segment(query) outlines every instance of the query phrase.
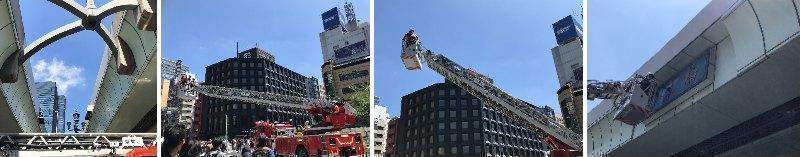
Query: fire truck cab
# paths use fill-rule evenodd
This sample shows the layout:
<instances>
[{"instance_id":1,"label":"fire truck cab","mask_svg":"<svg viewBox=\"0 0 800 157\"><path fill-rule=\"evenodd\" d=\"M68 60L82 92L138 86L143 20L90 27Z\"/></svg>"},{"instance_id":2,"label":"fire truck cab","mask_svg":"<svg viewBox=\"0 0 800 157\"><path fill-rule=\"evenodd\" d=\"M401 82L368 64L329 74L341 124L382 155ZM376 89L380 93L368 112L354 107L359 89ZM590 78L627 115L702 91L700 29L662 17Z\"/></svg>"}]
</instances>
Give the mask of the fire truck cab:
<instances>
[{"instance_id":1,"label":"fire truck cab","mask_svg":"<svg viewBox=\"0 0 800 157\"><path fill-rule=\"evenodd\" d=\"M297 129L293 125L286 123L281 123L271 124L267 122L260 121L255 123L257 128L256 134L256 138L265 136L274 141L272 146L278 156L318 157L336 156L337 157L360 157L365 153L366 149L363 140L362 135L358 133L339 133L339 131L329 132L321 134L304 135L304 129Z\"/></svg>"}]
</instances>

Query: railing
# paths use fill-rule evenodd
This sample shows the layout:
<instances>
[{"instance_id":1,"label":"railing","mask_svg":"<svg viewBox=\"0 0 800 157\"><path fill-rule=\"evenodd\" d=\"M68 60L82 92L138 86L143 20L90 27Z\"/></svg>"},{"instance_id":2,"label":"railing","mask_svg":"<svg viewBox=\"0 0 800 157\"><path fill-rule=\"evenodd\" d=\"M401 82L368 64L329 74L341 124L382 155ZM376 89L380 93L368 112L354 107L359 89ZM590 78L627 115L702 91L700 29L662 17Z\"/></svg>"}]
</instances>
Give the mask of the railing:
<instances>
[{"instance_id":1,"label":"railing","mask_svg":"<svg viewBox=\"0 0 800 157\"><path fill-rule=\"evenodd\" d=\"M0 151L13 150L86 150L109 149L123 149L137 147L142 147L155 145L156 133L18 133L14 134L0 134Z\"/></svg>"}]
</instances>

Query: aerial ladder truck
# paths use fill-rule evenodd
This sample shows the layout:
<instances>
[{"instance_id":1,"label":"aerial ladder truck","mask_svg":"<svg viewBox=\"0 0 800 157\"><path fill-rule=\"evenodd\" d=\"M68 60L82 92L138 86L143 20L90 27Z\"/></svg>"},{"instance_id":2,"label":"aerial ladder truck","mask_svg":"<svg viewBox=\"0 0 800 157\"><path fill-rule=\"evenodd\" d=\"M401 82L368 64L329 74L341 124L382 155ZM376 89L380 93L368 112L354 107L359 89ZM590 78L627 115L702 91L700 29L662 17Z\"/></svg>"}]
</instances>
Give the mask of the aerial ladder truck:
<instances>
[{"instance_id":1,"label":"aerial ladder truck","mask_svg":"<svg viewBox=\"0 0 800 157\"><path fill-rule=\"evenodd\" d=\"M427 63L428 67L459 87L483 101L487 106L502 113L529 130L540 130L549 135L545 139L552 149L548 156L558 157L581 156L582 152L582 135L575 133L559 123L554 119L547 116L539 112L521 100L509 94L495 86L483 76L478 75L441 54L437 54L430 50L422 46L421 42L412 28L403 38L401 58L406 69L411 70L417 70L421 69L421 63Z\"/></svg>"},{"instance_id":2,"label":"aerial ladder truck","mask_svg":"<svg viewBox=\"0 0 800 157\"><path fill-rule=\"evenodd\" d=\"M629 125L636 125L649 116L653 107L649 104L652 104L650 99L654 94L658 85L657 81L653 73L648 73L644 75L637 74L630 78L624 81L606 80L608 81L587 80L587 100L603 99L612 100L612 108L602 115L605 115L614 112L614 119Z\"/></svg>"},{"instance_id":3,"label":"aerial ladder truck","mask_svg":"<svg viewBox=\"0 0 800 157\"><path fill-rule=\"evenodd\" d=\"M312 122L308 122L302 126L295 126L287 122L254 121L253 142L260 138L269 139L272 148L278 156L295 156L299 157L320 156L362 156L366 150L361 133L340 133L346 127L356 122L355 109L347 103L338 101L323 99L314 99L270 93L239 89L200 84L191 74L181 73L178 83L178 98L187 101L193 101L198 99L198 93L209 97L270 106L298 108L306 110L320 120Z\"/></svg>"}]
</instances>

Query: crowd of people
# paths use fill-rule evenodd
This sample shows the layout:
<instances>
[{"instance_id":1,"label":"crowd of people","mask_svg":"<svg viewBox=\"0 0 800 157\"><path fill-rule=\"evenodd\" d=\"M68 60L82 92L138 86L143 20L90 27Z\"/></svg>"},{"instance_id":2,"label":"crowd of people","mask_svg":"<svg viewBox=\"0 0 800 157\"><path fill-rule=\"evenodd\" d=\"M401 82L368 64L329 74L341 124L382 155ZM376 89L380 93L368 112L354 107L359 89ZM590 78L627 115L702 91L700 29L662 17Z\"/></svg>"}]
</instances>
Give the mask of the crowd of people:
<instances>
[{"instance_id":1,"label":"crowd of people","mask_svg":"<svg viewBox=\"0 0 800 157\"><path fill-rule=\"evenodd\" d=\"M275 157L275 151L272 149L271 140L265 137L259 137L254 141L248 138L219 139L203 140L194 140L190 139L187 133L189 131L181 127L169 127L163 131L163 136L164 140L162 146L161 156L172 157L228 157L232 156L251 157Z\"/></svg>"}]
</instances>

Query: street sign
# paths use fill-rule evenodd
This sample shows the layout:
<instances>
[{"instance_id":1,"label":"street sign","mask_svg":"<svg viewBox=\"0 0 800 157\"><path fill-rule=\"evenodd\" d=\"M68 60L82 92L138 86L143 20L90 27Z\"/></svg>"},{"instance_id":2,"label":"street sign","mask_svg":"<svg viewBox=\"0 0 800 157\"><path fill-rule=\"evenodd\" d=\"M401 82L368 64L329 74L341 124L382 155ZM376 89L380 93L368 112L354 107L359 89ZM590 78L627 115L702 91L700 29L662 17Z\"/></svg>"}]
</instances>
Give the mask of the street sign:
<instances>
[{"instance_id":1,"label":"street sign","mask_svg":"<svg viewBox=\"0 0 800 157\"><path fill-rule=\"evenodd\" d=\"M123 137L122 140L122 146L125 147L136 147L145 146L143 139L140 137Z\"/></svg>"}]
</instances>

